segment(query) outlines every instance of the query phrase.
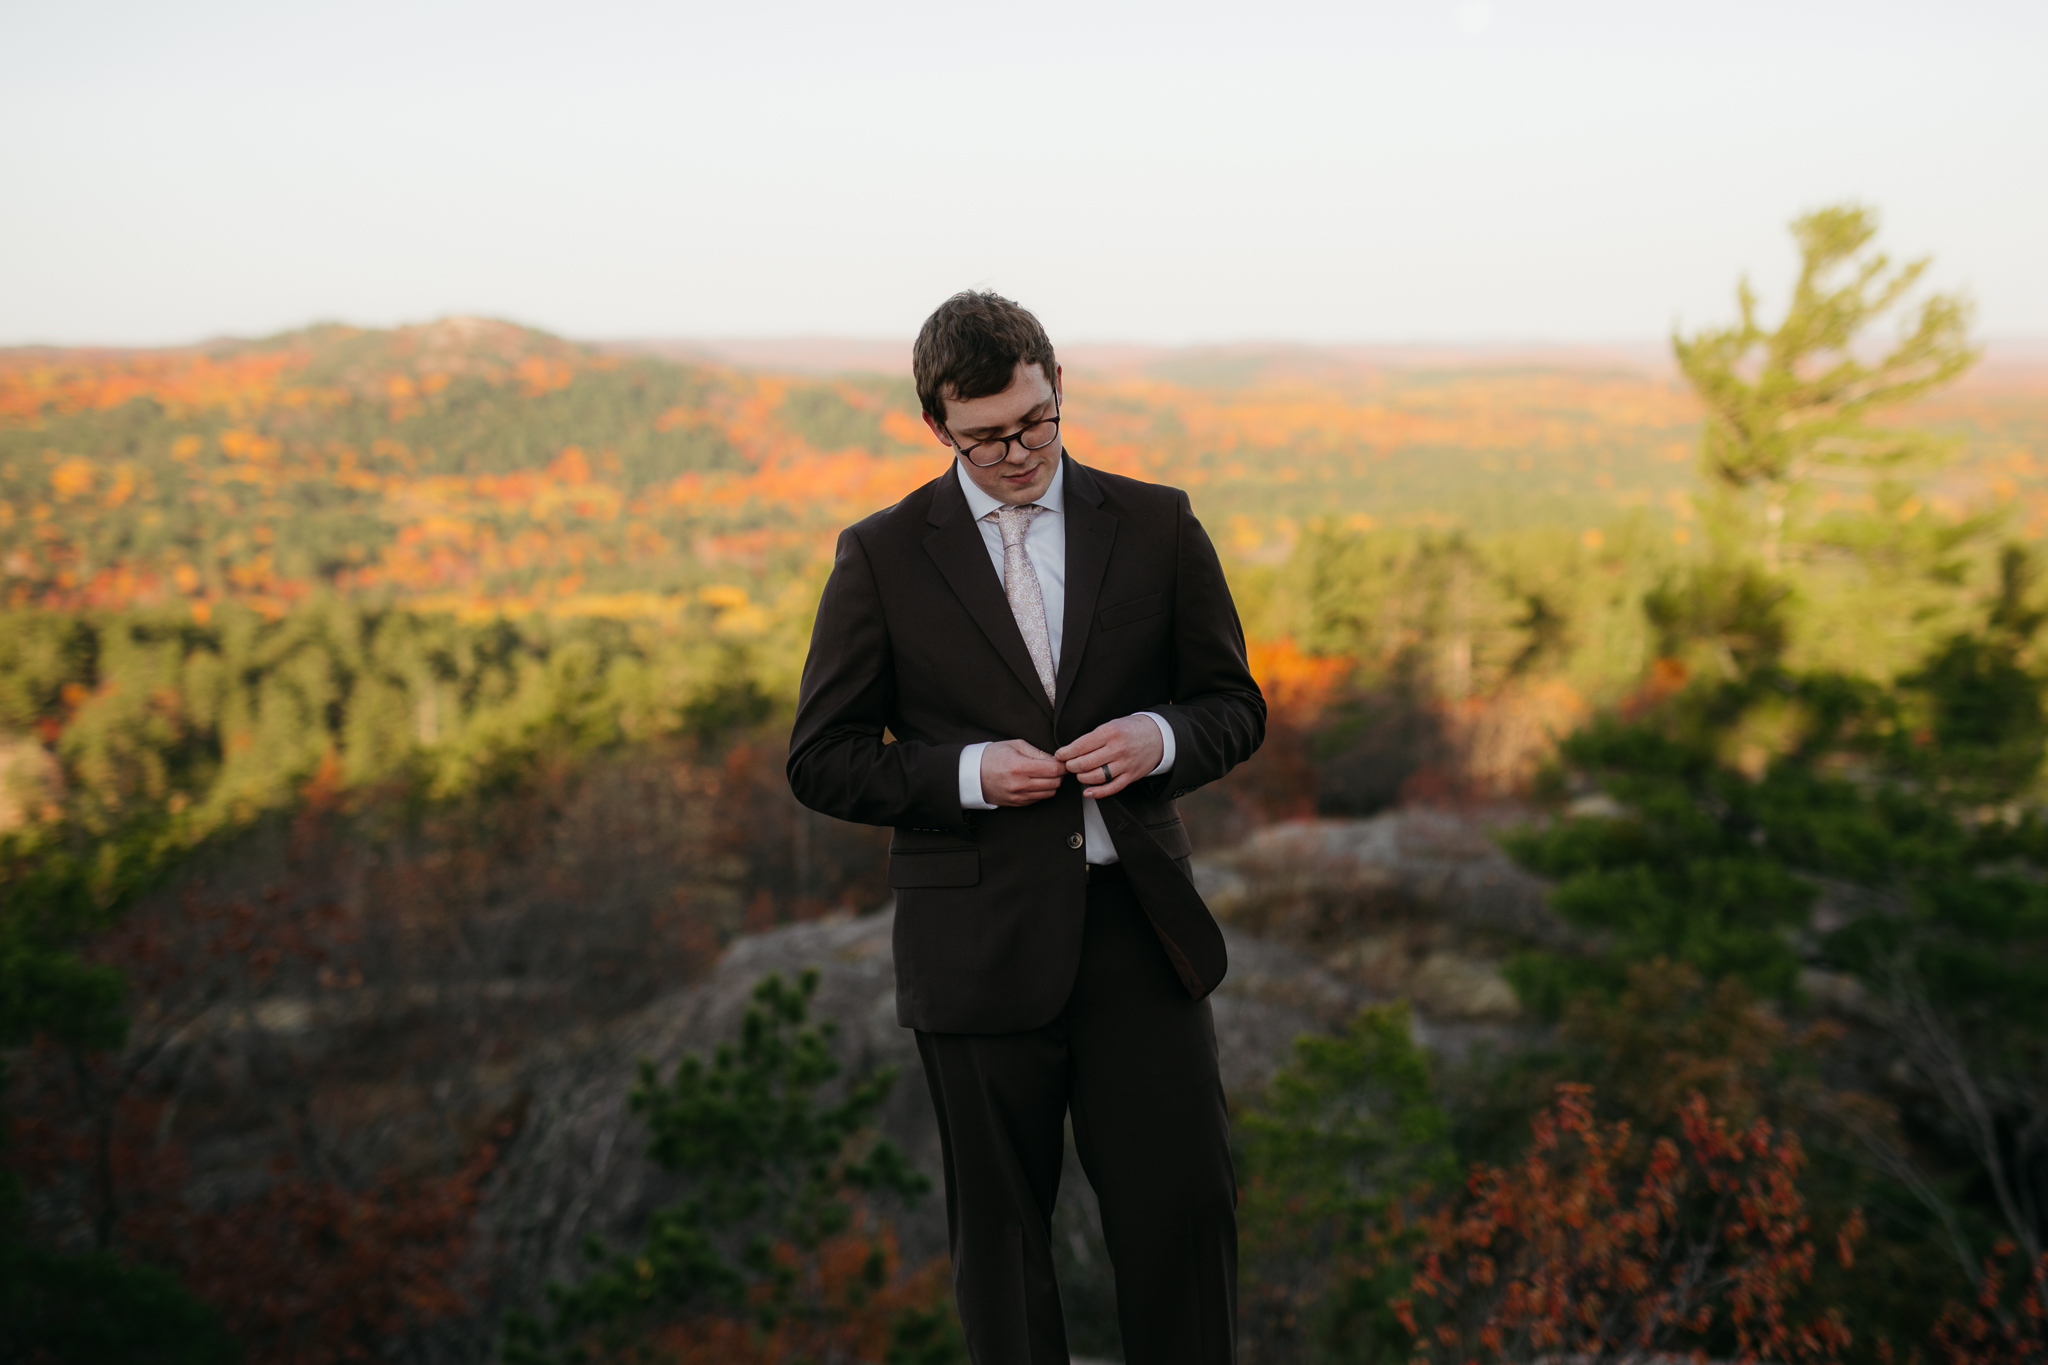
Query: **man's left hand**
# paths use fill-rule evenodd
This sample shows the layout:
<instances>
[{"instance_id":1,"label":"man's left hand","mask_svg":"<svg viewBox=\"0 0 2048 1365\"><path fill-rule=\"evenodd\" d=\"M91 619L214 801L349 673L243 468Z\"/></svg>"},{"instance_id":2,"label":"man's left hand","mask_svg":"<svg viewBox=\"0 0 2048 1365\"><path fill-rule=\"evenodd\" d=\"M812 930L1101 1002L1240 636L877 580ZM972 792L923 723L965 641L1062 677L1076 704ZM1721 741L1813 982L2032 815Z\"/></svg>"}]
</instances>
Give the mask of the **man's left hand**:
<instances>
[{"instance_id":1,"label":"man's left hand","mask_svg":"<svg viewBox=\"0 0 2048 1365\"><path fill-rule=\"evenodd\" d=\"M1158 725L1146 715L1132 715L1106 723L1055 751L1052 756L1078 777L1086 796L1098 798L1118 793L1134 781L1149 776L1164 757L1164 746ZM1111 776L1104 778L1105 765Z\"/></svg>"}]
</instances>

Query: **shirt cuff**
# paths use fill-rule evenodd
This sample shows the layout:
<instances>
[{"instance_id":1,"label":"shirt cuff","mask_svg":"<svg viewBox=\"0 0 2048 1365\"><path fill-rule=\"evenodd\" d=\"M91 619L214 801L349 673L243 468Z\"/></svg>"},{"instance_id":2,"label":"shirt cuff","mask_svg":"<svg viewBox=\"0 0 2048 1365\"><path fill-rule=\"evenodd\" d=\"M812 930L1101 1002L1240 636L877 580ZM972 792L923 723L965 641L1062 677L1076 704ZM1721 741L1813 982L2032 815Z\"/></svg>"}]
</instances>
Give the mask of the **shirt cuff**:
<instances>
[{"instance_id":1,"label":"shirt cuff","mask_svg":"<svg viewBox=\"0 0 2048 1365\"><path fill-rule=\"evenodd\" d=\"M1156 713L1148 711L1143 711L1136 714L1148 717L1158 726L1163 742L1163 754L1159 763L1148 777L1168 772L1173 768L1176 757L1176 743L1173 729L1163 717Z\"/></svg>"},{"instance_id":2,"label":"shirt cuff","mask_svg":"<svg viewBox=\"0 0 2048 1365\"><path fill-rule=\"evenodd\" d=\"M998 808L985 800L981 783L980 768L983 752L991 742L980 742L965 745L961 752L958 769L958 791L962 810L994 810ZM1171 743L1169 736L1169 752Z\"/></svg>"}]
</instances>

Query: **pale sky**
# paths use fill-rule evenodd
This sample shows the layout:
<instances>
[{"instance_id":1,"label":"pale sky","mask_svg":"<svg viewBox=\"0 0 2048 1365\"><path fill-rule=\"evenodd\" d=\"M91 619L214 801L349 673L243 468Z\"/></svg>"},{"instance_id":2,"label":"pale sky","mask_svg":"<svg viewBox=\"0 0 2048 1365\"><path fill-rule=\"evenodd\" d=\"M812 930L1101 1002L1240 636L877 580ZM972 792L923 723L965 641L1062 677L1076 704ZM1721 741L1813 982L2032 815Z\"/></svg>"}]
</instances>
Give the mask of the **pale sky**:
<instances>
[{"instance_id":1,"label":"pale sky","mask_svg":"<svg viewBox=\"0 0 2048 1365\"><path fill-rule=\"evenodd\" d=\"M173 343L334 319L376 326L462 312L506 317L578 337L814 335L904 337L953 289L992 286L1034 307L1060 342L1643 340L1730 317L1739 273L1779 294L1793 263L1784 223L1800 210L1851 197L1880 208L1890 249L1936 256L1933 281L1974 295L1984 336L2048 336L2048 11L2045 0L1460 0L979 4L958 0L760 0L749 4L352 1L0 0L0 343Z\"/></svg>"}]
</instances>

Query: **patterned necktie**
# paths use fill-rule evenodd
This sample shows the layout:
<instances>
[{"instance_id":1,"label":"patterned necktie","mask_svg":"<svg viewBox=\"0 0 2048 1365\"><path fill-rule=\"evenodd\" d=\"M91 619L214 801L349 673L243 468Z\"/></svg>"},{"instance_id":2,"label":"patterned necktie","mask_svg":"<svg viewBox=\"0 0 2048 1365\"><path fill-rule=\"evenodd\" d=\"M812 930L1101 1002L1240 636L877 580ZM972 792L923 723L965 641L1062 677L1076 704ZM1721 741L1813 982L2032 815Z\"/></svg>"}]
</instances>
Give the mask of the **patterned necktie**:
<instances>
[{"instance_id":1,"label":"patterned necktie","mask_svg":"<svg viewBox=\"0 0 2048 1365\"><path fill-rule=\"evenodd\" d=\"M1055 673L1042 589L1024 542L1032 518L1044 509L1034 505L1005 507L987 515L998 524L1004 548L1004 582L1007 600L1049 701L1055 700Z\"/></svg>"}]
</instances>

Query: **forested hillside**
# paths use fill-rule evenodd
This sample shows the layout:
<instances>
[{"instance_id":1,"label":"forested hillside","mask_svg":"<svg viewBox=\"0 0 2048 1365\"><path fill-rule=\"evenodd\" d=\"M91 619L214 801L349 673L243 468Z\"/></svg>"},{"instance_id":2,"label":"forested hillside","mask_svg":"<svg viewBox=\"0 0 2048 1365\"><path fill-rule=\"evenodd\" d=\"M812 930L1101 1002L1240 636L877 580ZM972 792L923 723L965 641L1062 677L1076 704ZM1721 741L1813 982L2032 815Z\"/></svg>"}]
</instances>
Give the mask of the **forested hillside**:
<instances>
[{"instance_id":1,"label":"forested hillside","mask_svg":"<svg viewBox=\"0 0 2048 1365\"><path fill-rule=\"evenodd\" d=\"M942 468L904 377L773 375L596 350L501 323L455 319L387 333L328 326L257 342L153 353L12 352L0 358L0 718L18 809L62 796L100 812L139 802L206 814L266 807L327 760L356 782L423 753L444 768L528 725L579 725L562 689L585 693L606 725L649 736L786 701L834 531ZM1262 667L1282 691L1392 682L1458 703L1499 696L1509 682L1553 681L1539 707L1550 722L1618 696L1647 663L1641 594L1702 547L1691 454L1698 402L1676 377L1622 368L1405 369L1324 352L1198 353L1069 377L1069 445L1086 462L1187 487L1229 560ZM1886 509L1898 527L1931 536L2000 501L2011 533L2031 534L2048 515L2048 372L2007 366L1993 381L1933 398L1910 416L1958 438L1961 458ZM1954 604L1917 599L1880 620L1816 593L1836 621L1807 645L1835 662L1895 671ZM19 743L32 734L63 760L62 778ZM1874 496L1847 486L1823 491L1823 504Z\"/></svg>"},{"instance_id":2,"label":"forested hillside","mask_svg":"<svg viewBox=\"0 0 2048 1365\"><path fill-rule=\"evenodd\" d=\"M1551 883L1557 933L1489 942L1491 1009L1528 1047L1433 1074L1393 1006L1304 1045L1267 1094L1243 1096L1248 1355L1259 1360L1509 1359L1567 1348L1566 1317L1626 1301L1657 1348L1766 1359L1888 1359L1865 1326L1947 1362L2039 1360L2044 1135L2040 998L2045 974L2041 535L2048 527L2048 355L1972 349L1961 304L1936 297L1889 343L1868 328L1896 300L1848 268L1875 228L1859 210L1830 210L1797 223L1806 269L1786 316L1679 337L1673 366L1565 353L1496 357L1277 348L1092 355L1067 369L1065 434L1082 462L1185 487L1227 561L1273 722L1256 760L1183 804L1201 850L1217 852L1275 821L1435 804L1508 826L1504 847ZM473 1304L471 1216L534 1098L524 1078L707 968L738 934L886 904L880 836L798 810L780 774L798 669L836 531L946 469L903 375L774 371L568 341L498 321L450 319L386 332L337 326L166 351L0 351L0 1026L8 1142L0 1208L0 1304L44 1352L139 1361L173 1338L192 1360L330 1361L433 1346ZM940 1273L896 1265L886 1230L837 1224L855 1187L914 1193L917 1180L859 1145L886 1084L829 1113L763 1279L702 1321L646 1318L677 1360L714 1339L779 1360L734 1304L788 1301L802 1265L818 1332L866 1359L951 1361ZM720 1100L700 1074L772 1088L796 1106L827 1080L803 989L762 986L748 1054L634 1090L680 1153ZM519 1359L554 1359L648 1300L636 1277L705 1312L695 1215L678 1206L646 1258L617 1253L507 1337ZM1304 946L1370 991L1376 892L1351 883L1298 896ZM1584 1244L1544 1187L1551 1159L1615 1237ZM1491 1287L1487 1245L1557 1291L1541 1313ZM1615 1201L1622 1176L1671 1219L1662 1252ZM1630 1299L1680 1253L1727 1275ZM733 1140L718 1159L747 1170L798 1156ZM1712 1316L1740 1299L1783 1331Z\"/></svg>"}]
</instances>

